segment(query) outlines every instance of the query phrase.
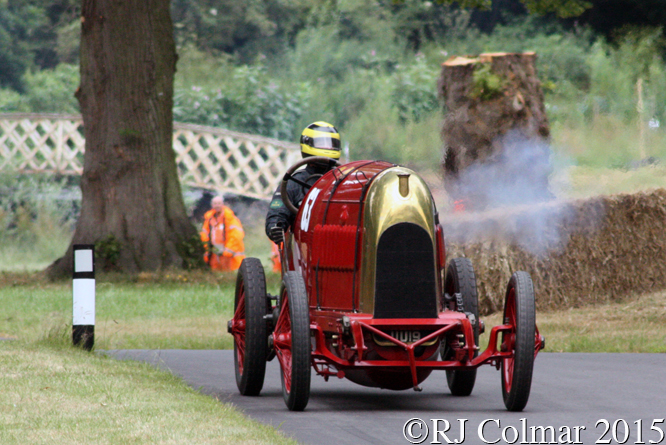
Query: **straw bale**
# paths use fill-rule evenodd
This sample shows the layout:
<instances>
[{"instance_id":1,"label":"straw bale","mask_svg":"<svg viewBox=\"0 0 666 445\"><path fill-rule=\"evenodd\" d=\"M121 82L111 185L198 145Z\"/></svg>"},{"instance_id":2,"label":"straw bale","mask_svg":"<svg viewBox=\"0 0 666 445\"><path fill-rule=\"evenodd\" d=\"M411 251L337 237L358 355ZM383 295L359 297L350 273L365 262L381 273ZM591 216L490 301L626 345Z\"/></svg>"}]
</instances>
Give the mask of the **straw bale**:
<instances>
[{"instance_id":1,"label":"straw bale","mask_svg":"<svg viewBox=\"0 0 666 445\"><path fill-rule=\"evenodd\" d=\"M498 209L482 213L454 213L442 219L448 259L461 256L470 258L475 268L479 292L479 307L482 315L502 310L508 279L514 271L524 270L530 273L534 282L538 309L544 309L576 307L590 303L621 300L633 294L666 289L666 190L658 189L647 192L596 197L588 199L528 206L510 209Z\"/></svg>"}]
</instances>

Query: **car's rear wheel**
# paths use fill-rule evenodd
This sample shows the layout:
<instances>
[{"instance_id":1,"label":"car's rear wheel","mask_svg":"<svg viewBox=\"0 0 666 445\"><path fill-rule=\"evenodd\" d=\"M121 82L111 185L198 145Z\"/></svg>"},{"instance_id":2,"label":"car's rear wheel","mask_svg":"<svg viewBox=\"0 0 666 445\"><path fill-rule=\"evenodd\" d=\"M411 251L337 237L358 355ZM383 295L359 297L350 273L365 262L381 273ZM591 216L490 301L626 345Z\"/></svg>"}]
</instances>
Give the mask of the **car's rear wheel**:
<instances>
[{"instance_id":1,"label":"car's rear wheel","mask_svg":"<svg viewBox=\"0 0 666 445\"><path fill-rule=\"evenodd\" d=\"M526 405L530 394L535 352L536 325L535 320L535 298L533 285L530 275L526 272L520 271L513 274L508 284L504 310L504 324L512 326L512 331L502 333L501 352L512 352L512 356L501 360L502 391L505 405L508 411L522 411Z\"/></svg>"},{"instance_id":2,"label":"car's rear wheel","mask_svg":"<svg viewBox=\"0 0 666 445\"><path fill-rule=\"evenodd\" d=\"M473 331L475 345L478 346L479 338L479 323L478 298L475 274L473 268L471 261L467 258L455 258L449 264L446 273L444 292L452 296L457 293L462 294L463 306L464 312L473 314L474 318ZM472 392L475 385L477 370L473 369L470 370L447 370L446 372L448 385L452 395L459 396L469 396ZM454 352L448 345L443 344L441 355L443 360L451 360ZM459 310L459 308L453 307L452 309Z\"/></svg>"},{"instance_id":3,"label":"car's rear wheel","mask_svg":"<svg viewBox=\"0 0 666 445\"><path fill-rule=\"evenodd\" d=\"M275 351L280 364L284 400L289 410L294 411L303 411L309 401L311 372L310 367L311 345L308 301L305 287L302 277L296 272L287 272L283 278L283 284L280 299L280 311L273 336Z\"/></svg>"},{"instance_id":4,"label":"car's rear wheel","mask_svg":"<svg viewBox=\"0 0 666 445\"><path fill-rule=\"evenodd\" d=\"M246 258L242 262L237 274L234 316L231 325L231 332L234 338L234 357L236 381L239 390L242 395L252 396L260 394L264 382L268 342L267 323L263 316L267 314L267 301L264 270L260 260L256 258Z\"/></svg>"}]
</instances>

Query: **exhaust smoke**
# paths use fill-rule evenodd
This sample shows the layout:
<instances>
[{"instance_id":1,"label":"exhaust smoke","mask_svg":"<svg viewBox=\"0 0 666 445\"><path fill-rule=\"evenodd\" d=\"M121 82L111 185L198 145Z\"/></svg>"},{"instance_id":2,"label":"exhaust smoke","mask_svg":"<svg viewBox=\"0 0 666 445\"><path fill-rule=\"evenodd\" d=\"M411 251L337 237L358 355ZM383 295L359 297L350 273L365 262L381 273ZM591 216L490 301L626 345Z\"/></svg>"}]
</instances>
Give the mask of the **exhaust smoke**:
<instances>
[{"instance_id":1,"label":"exhaust smoke","mask_svg":"<svg viewBox=\"0 0 666 445\"><path fill-rule=\"evenodd\" d=\"M556 166L550 146L542 140L527 139L515 130L495 141L499 148L497 154L458 173L456 177L447 181L447 191L454 201L453 213L442 219L448 243L474 243L497 242L515 244L531 254L541 257L551 252L564 250L569 234L563 229L576 221L576 211L570 202L559 199L550 179L556 175L561 178L563 166Z\"/></svg>"}]
</instances>

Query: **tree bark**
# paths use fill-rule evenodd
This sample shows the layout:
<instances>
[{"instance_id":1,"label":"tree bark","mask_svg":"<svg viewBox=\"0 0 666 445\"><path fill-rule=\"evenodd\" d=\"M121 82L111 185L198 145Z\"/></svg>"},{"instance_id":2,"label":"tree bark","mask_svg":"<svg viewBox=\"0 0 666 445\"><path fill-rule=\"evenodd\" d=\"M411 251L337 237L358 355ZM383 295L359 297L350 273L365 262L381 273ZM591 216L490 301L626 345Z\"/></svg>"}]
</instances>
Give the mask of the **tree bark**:
<instances>
[{"instance_id":1,"label":"tree bark","mask_svg":"<svg viewBox=\"0 0 666 445\"><path fill-rule=\"evenodd\" d=\"M71 243L96 244L97 269L116 269L123 272L153 271L169 266L184 267L195 263L202 253L201 244L196 242L197 232L188 219L182 197L172 145L173 129L173 83L177 57L168 0L82 0L81 83L76 95L82 111L86 144L83 175L81 179L82 209ZM50 266L48 272L51 277L72 273L72 249L71 245L65 255Z\"/></svg>"},{"instance_id":2,"label":"tree bark","mask_svg":"<svg viewBox=\"0 0 666 445\"><path fill-rule=\"evenodd\" d=\"M477 207L485 207L484 197L470 196L470 186L461 186L460 181L466 170L483 164L493 176L491 165L496 165L505 170L506 175L519 174L506 169L528 167L526 171L536 175L529 182L536 187L547 188L549 168L543 168L534 173L534 165L514 165L506 161L513 155L512 151L523 150L527 142L531 144L529 157L531 161L538 157L540 163L548 162L550 130L545 110L541 85L536 73L534 53L511 54L507 53L493 53L472 57L454 57L443 63L440 87L447 111L442 130L445 151L443 164L445 183L448 192L455 199L478 199Z\"/></svg>"}]
</instances>

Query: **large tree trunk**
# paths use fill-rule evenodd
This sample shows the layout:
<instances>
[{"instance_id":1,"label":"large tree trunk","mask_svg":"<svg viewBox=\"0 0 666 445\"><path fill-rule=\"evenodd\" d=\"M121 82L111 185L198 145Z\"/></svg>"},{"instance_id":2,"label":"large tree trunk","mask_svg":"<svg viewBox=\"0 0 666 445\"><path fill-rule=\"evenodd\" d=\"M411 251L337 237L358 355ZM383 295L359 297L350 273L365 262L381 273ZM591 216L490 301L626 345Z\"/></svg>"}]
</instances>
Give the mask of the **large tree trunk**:
<instances>
[{"instance_id":1,"label":"large tree trunk","mask_svg":"<svg viewBox=\"0 0 666 445\"><path fill-rule=\"evenodd\" d=\"M442 131L445 152L443 165L446 190L454 199L465 200L470 207L483 208L497 200L502 201L502 196L490 196L499 191L507 197L515 191L509 190L502 192L503 188L518 188L517 192L531 191L534 198L548 197L549 151L549 127L544 105L541 85L536 73L534 53L513 54L503 53L492 53L474 57L454 57L443 63L440 84L447 110ZM514 187L510 184L516 181L520 182Z\"/></svg>"},{"instance_id":2,"label":"large tree trunk","mask_svg":"<svg viewBox=\"0 0 666 445\"><path fill-rule=\"evenodd\" d=\"M83 174L81 179L82 207L72 243L96 244L96 256L98 267L132 273L145 270L155 270L168 266L182 267L191 264L202 252L196 240L197 233L187 217L181 193L172 144L172 130L173 82L177 58L170 15L169 0L82 0L81 83L76 95L82 111L86 143ZM72 269L71 245L66 254L50 266L49 275L56 276L70 273Z\"/></svg>"}]
</instances>

